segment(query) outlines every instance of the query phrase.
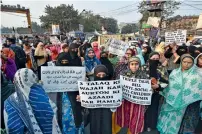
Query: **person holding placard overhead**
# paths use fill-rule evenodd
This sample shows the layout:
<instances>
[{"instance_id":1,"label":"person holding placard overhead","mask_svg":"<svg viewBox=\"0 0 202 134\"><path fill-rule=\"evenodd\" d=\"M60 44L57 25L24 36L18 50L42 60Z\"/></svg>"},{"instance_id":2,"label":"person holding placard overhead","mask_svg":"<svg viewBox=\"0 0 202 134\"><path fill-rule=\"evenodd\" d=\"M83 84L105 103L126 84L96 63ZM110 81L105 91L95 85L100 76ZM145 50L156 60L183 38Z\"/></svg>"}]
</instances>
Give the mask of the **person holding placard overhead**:
<instances>
[{"instance_id":1,"label":"person holding placard overhead","mask_svg":"<svg viewBox=\"0 0 202 134\"><path fill-rule=\"evenodd\" d=\"M143 105L136 104L128 101L129 100L123 100L122 104L121 106L117 108L116 115L115 114L117 124L122 127L127 127L128 129L128 134L137 134L143 131L144 129L144 117L146 109L147 108ZM122 75L131 78L145 79L149 79L149 75L141 70L141 62L139 58L137 57L133 57L129 59L128 65L128 69L123 71L121 74Z\"/></svg>"}]
</instances>

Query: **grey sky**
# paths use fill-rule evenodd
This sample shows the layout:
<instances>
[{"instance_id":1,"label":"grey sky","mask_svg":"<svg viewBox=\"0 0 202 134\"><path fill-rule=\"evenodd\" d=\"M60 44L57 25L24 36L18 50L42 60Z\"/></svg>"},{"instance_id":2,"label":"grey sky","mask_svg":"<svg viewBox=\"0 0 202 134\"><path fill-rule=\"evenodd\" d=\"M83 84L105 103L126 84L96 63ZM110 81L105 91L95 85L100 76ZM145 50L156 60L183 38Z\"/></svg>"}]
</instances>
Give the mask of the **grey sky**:
<instances>
[{"instance_id":1,"label":"grey sky","mask_svg":"<svg viewBox=\"0 0 202 134\"><path fill-rule=\"evenodd\" d=\"M45 0L39 1L41 0L34 0L36 1L31 0L17 1L3 0L3 4L15 5L19 4L28 8L30 8L32 19L30 20L40 23L40 19L36 19L41 15L44 14L44 10L45 6L49 4L51 6L57 6L61 4L73 4L76 10L77 8L80 13L83 9L90 10L92 10L95 14L99 14L106 17L110 16L118 20L119 24L121 22L136 22L141 18L141 14L136 11L138 4L139 0L129 1L87 1L83 0L77 1L68 1L70 0L56 1L53 0L49 1ZM27 22L26 17L18 17L24 15L20 14L15 14L20 16L9 15L14 13L7 13L1 12L1 25L8 27L16 27L20 26L24 27L25 25L27 28ZM202 10L199 10L202 6L202 0L198 0L198 1L195 0L191 2L191 0L189 0L183 1L190 5L195 6L193 7L189 6L185 4L180 5L180 10L175 11L175 15L179 14L182 15L199 15L202 11ZM124 8L121 10L117 10L113 12L107 12L111 10L112 10L126 6L131 4L131 6L126 7L128 8Z\"/></svg>"}]
</instances>

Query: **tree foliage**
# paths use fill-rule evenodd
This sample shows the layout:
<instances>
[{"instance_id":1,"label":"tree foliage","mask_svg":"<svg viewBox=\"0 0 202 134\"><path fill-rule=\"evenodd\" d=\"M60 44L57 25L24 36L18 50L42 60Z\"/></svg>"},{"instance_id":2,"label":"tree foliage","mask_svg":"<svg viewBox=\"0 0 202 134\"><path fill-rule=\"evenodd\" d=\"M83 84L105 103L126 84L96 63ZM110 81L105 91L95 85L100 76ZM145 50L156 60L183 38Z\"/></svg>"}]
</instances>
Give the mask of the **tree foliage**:
<instances>
[{"instance_id":1,"label":"tree foliage","mask_svg":"<svg viewBox=\"0 0 202 134\"><path fill-rule=\"evenodd\" d=\"M33 22L31 23L32 27L32 31L35 33L44 33L45 31L44 27L43 29L39 24L36 23L38 22Z\"/></svg>"},{"instance_id":2,"label":"tree foliage","mask_svg":"<svg viewBox=\"0 0 202 134\"><path fill-rule=\"evenodd\" d=\"M122 34L133 33L137 32L138 30L138 28L136 24L128 24L122 28L121 31Z\"/></svg>"},{"instance_id":3,"label":"tree foliage","mask_svg":"<svg viewBox=\"0 0 202 134\"><path fill-rule=\"evenodd\" d=\"M60 30L63 32L65 32L73 30L78 29L79 21L79 17L78 10L74 9L73 5L68 5L62 4L56 7L52 7L48 5L45 7L45 11L46 15L44 15L40 16L40 21L41 19L42 25L46 28L50 28L52 24L59 24L60 26Z\"/></svg>"},{"instance_id":4,"label":"tree foliage","mask_svg":"<svg viewBox=\"0 0 202 134\"><path fill-rule=\"evenodd\" d=\"M47 28L51 28L51 25L54 24L58 24L60 25L60 29L62 32L66 32L79 29L79 24L82 24L84 27L84 31L87 32L94 32L95 30L100 31L102 26L104 26L108 32L116 33L118 30L117 20L116 20L112 18L104 18L99 15L95 15L92 11L83 11L80 13L72 6L74 5L67 5L63 4L61 5L56 7L52 7L48 5L45 8L45 13L47 13L43 16L40 16L40 19L42 23L43 27Z\"/></svg>"},{"instance_id":5,"label":"tree foliage","mask_svg":"<svg viewBox=\"0 0 202 134\"><path fill-rule=\"evenodd\" d=\"M164 10L163 8L162 14L157 14L157 17L160 17L162 15L164 19L166 19L172 15L173 15L176 10L179 9L179 6L181 3L177 1L173 0L166 0L164 4ZM138 7L138 13L139 11L142 15L142 19L141 17L140 23L142 24L142 22L146 22L149 16L149 11L147 11L148 7L147 3L145 2L147 1L144 1L140 2L140 3Z\"/></svg>"}]
</instances>

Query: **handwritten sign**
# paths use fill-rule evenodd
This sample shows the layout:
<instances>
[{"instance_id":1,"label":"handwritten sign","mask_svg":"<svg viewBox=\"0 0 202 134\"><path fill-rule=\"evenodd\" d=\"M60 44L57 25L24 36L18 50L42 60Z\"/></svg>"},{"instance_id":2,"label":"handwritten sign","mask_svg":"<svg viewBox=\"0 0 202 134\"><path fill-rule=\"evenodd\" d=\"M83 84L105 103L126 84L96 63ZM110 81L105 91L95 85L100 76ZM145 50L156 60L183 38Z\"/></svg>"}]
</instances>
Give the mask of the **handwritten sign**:
<instances>
[{"instance_id":1,"label":"handwritten sign","mask_svg":"<svg viewBox=\"0 0 202 134\"><path fill-rule=\"evenodd\" d=\"M111 39L110 42L109 46L108 50L109 48L109 53L114 54L120 56L124 56L126 51L129 46L128 43L126 43L122 41L115 39Z\"/></svg>"},{"instance_id":2,"label":"handwritten sign","mask_svg":"<svg viewBox=\"0 0 202 134\"><path fill-rule=\"evenodd\" d=\"M130 78L124 76L120 76L120 81L122 86L123 92L123 98L133 103L139 104L142 105L150 105L151 103L151 98L152 94L151 87L151 80L144 79L140 79Z\"/></svg>"},{"instance_id":3,"label":"handwritten sign","mask_svg":"<svg viewBox=\"0 0 202 134\"><path fill-rule=\"evenodd\" d=\"M41 80L43 81L43 85L47 93L48 92L59 92L74 91L78 91L78 81L84 81L85 79L85 68L83 67L65 67L53 66L49 66L45 67L45 66L41 68Z\"/></svg>"},{"instance_id":4,"label":"handwritten sign","mask_svg":"<svg viewBox=\"0 0 202 134\"><path fill-rule=\"evenodd\" d=\"M177 45L181 45L182 43L186 43L186 38L187 30L176 30L178 31L170 32L165 32L165 43L166 45L171 44L175 42Z\"/></svg>"},{"instance_id":5,"label":"handwritten sign","mask_svg":"<svg viewBox=\"0 0 202 134\"><path fill-rule=\"evenodd\" d=\"M116 80L112 81L99 81L85 82L79 81L78 84L80 97L82 106L88 108L115 108L120 106L122 101L122 91L120 83L120 80Z\"/></svg>"}]
</instances>

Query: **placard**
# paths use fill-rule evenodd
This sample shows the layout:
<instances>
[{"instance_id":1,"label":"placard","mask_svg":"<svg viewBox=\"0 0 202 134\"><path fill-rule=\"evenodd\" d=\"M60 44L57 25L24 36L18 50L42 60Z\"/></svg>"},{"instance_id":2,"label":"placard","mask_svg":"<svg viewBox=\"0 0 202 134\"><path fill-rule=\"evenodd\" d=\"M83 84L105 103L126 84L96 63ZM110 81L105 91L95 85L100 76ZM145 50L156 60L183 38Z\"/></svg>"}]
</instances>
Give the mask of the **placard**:
<instances>
[{"instance_id":1,"label":"placard","mask_svg":"<svg viewBox=\"0 0 202 134\"><path fill-rule=\"evenodd\" d=\"M196 29L202 29L202 14L200 14L199 17L197 24Z\"/></svg>"},{"instance_id":2,"label":"placard","mask_svg":"<svg viewBox=\"0 0 202 134\"><path fill-rule=\"evenodd\" d=\"M122 86L123 94L123 98L133 103L139 104L142 105L151 105L151 98L152 94L151 85L151 80L144 79L140 79L130 78L124 76L120 76L120 81Z\"/></svg>"},{"instance_id":3,"label":"placard","mask_svg":"<svg viewBox=\"0 0 202 134\"><path fill-rule=\"evenodd\" d=\"M55 35L59 35L60 34L60 30L59 25L52 25L52 34Z\"/></svg>"},{"instance_id":4,"label":"placard","mask_svg":"<svg viewBox=\"0 0 202 134\"><path fill-rule=\"evenodd\" d=\"M157 28L158 27L159 27L160 22L161 18L159 17L149 17L147 23L148 25L152 25L152 26Z\"/></svg>"},{"instance_id":5,"label":"placard","mask_svg":"<svg viewBox=\"0 0 202 134\"><path fill-rule=\"evenodd\" d=\"M182 43L186 43L186 38L187 30L176 30L178 31L170 32L165 32L165 43L166 45L171 44L174 42L178 45L182 45Z\"/></svg>"},{"instance_id":6,"label":"placard","mask_svg":"<svg viewBox=\"0 0 202 134\"><path fill-rule=\"evenodd\" d=\"M78 81L84 81L85 79L86 74L85 67L70 67L52 66L42 66L41 69L41 79L43 83L43 86L46 92L59 92L74 91L78 91Z\"/></svg>"},{"instance_id":7,"label":"placard","mask_svg":"<svg viewBox=\"0 0 202 134\"><path fill-rule=\"evenodd\" d=\"M122 89L120 84L120 80L115 80L113 81L95 81L87 82L79 81L78 83L80 98L81 102L81 106L88 108L115 108L120 106L122 102Z\"/></svg>"},{"instance_id":8,"label":"placard","mask_svg":"<svg viewBox=\"0 0 202 134\"><path fill-rule=\"evenodd\" d=\"M129 49L129 47L128 43L115 39L111 39L110 42L109 46L108 50L109 48L109 53L114 54L120 56L124 56L127 49L128 47Z\"/></svg>"}]
</instances>

